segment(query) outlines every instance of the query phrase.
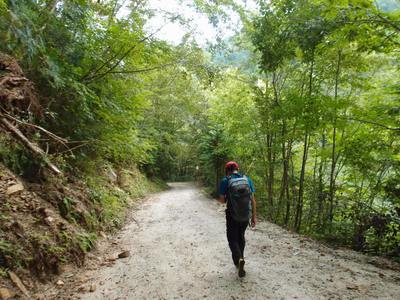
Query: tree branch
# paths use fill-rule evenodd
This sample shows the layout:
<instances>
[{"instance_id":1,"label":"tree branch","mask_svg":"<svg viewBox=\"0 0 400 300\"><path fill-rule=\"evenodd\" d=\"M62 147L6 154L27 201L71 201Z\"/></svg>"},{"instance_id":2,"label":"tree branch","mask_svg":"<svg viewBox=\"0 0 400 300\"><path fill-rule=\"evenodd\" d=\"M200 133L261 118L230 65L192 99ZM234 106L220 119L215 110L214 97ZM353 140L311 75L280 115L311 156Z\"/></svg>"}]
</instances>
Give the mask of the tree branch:
<instances>
[{"instance_id":1,"label":"tree branch","mask_svg":"<svg viewBox=\"0 0 400 300\"><path fill-rule=\"evenodd\" d=\"M128 48L128 49L108 70L98 75L98 71L101 69L118 55L120 52L116 55L114 55L112 59L103 64L92 76L85 76L87 77L83 79L88 82L95 80L93 79L100 79L102 78L111 72L120 64L123 59L127 56L139 45L143 43L148 40L161 30L165 25L165 24L159 28L152 33L145 37L141 39L135 44Z\"/></svg>"},{"instance_id":2,"label":"tree branch","mask_svg":"<svg viewBox=\"0 0 400 300\"><path fill-rule=\"evenodd\" d=\"M161 69L165 67L174 65L178 63L179 63L179 61L175 61L175 62L159 65L152 67L141 69L128 70L114 71L107 72L110 74L131 74L136 73L149 72L155 70Z\"/></svg>"},{"instance_id":3,"label":"tree branch","mask_svg":"<svg viewBox=\"0 0 400 300\"><path fill-rule=\"evenodd\" d=\"M396 31L400 32L400 25L395 23L395 22L388 19L379 14L377 14L377 17L384 23L390 26L396 30Z\"/></svg>"},{"instance_id":4,"label":"tree branch","mask_svg":"<svg viewBox=\"0 0 400 300\"><path fill-rule=\"evenodd\" d=\"M374 121L360 119L347 117L339 117L339 118L351 121L354 121L359 122L364 124L368 124L376 126L383 128L387 130L398 131L400 131L400 127L391 127L384 124L379 123Z\"/></svg>"}]
</instances>

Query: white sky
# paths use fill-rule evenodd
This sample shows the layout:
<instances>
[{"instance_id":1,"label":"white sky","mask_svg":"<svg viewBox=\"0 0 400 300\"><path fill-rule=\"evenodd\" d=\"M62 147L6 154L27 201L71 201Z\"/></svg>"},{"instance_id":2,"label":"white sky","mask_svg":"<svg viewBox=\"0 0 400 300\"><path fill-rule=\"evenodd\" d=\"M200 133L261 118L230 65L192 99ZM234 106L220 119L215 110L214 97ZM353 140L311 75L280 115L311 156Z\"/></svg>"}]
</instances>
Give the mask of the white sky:
<instances>
[{"instance_id":1,"label":"white sky","mask_svg":"<svg viewBox=\"0 0 400 300\"><path fill-rule=\"evenodd\" d=\"M155 36L160 39L165 40L173 44L179 44L185 34L190 32L200 46L205 46L208 40L210 42L215 42L218 35L223 38L231 36L234 34L234 29L240 29L240 21L238 16L232 12L229 24L224 24L217 29L209 23L208 17L204 14L196 12L194 8L184 4L180 4L178 0L149 0L149 7L157 11L154 17L147 23L147 30L152 33L160 28L162 28ZM165 18L165 12L169 13L178 14L189 20L186 24L181 25L178 21L174 22L171 22ZM246 3L246 7L253 9L257 8L253 0L241 0L242 5ZM182 1L189 4L192 1Z\"/></svg>"},{"instance_id":2,"label":"white sky","mask_svg":"<svg viewBox=\"0 0 400 300\"><path fill-rule=\"evenodd\" d=\"M189 32L193 32L196 39L199 44L204 45L208 39L215 40L216 30L208 21L208 17L205 15L197 13L194 9L185 5L181 5L175 0L149 0L149 7L158 11L160 11L147 23L147 31L152 32L162 27L162 28L156 35L157 38L176 44L180 43L184 35ZM165 13L163 11L171 13L178 13L190 21L188 24L184 25L179 24L179 21L171 22L164 17Z\"/></svg>"}]
</instances>

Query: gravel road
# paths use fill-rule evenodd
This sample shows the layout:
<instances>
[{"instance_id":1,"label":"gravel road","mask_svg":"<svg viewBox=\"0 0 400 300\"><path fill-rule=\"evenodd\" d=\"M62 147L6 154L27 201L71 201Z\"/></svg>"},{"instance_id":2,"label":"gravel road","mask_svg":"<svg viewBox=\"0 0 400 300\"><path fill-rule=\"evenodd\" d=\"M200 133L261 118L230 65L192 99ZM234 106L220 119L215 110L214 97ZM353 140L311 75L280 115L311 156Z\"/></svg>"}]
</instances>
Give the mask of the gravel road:
<instances>
[{"instance_id":1,"label":"gravel road","mask_svg":"<svg viewBox=\"0 0 400 300\"><path fill-rule=\"evenodd\" d=\"M216 202L205 197L192 183L173 183L170 190L148 197L133 214L134 221L130 223L115 237L113 242L104 253L100 254L99 261L107 261L107 257L122 250L130 250L130 257L106 263L80 274L80 279L86 278L84 286L91 287L91 291L80 286L78 281L68 286L71 298L88 299L227 299L233 300L238 299L400 299L400 272L376 266L382 259L370 257L348 250L334 250L308 238L287 231L273 224L266 222L260 222L255 229L249 229L246 233L247 244L245 254L247 276L243 279L239 279L231 260L225 233L224 207Z\"/></svg>"}]
</instances>

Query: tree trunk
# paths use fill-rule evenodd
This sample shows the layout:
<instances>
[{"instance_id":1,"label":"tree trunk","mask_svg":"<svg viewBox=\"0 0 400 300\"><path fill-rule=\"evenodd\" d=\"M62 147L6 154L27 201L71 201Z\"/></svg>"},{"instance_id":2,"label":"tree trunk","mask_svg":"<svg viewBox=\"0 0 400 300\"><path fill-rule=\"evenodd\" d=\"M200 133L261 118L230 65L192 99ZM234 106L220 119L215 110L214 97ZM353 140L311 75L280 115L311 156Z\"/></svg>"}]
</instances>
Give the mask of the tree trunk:
<instances>
[{"instance_id":1,"label":"tree trunk","mask_svg":"<svg viewBox=\"0 0 400 300\"><path fill-rule=\"evenodd\" d=\"M286 209L284 215L284 224L287 225L288 219L288 209L290 212L290 201L288 193L289 187L289 172L288 157L290 150L291 145L290 141L286 147L286 122L284 119L282 123L281 140L282 140L281 144L282 162L282 172L281 187L279 199L279 210L280 212L285 205Z\"/></svg>"},{"instance_id":2,"label":"tree trunk","mask_svg":"<svg viewBox=\"0 0 400 300\"><path fill-rule=\"evenodd\" d=\"M279 195L279 209L276 215L278 216L280 213L282 209L284 202L285 192L287 184L287 176L286 151L285 130L285 122L283 122L282 126L281 145L282 165L282 170L281 187Z\"/></svg>"},{"instance_id":3,"label":"tree trunk","mask_svg":"<svg viewBox=\"0 0 400 300\"><path fill-rule=\"evenodd\" d=\"M300 232L301 223L303 206L304 183L305 177L305 171L307 160L310 137L308 133L306 131L304 138L304 143L303 154L301 170L299 182L299 188L297 204L295 222L295 230L296 232Z\"/></svg>"},{"instance_id":4,"label":"tree trunk","mask_svg":"<svg viewBox=\"0 0 400 300\"><path fill-rule=\"evenodd\" d=\"M330 173L329 196L329 217L328 215L329 223L329 227L331 230L333 219L333 208L335 189L336 182L335 181L335 172L337 159L336 154L336 146L337 124L337 106L338 90L340 71L340 66L342 58L342 50L339 50L338 54L338 58L336 71L335 78L335 92L334 96L335 104L335 108L333 124L332 150L331 155L331 168Z\"/></svg>"},{"instance_id":5,"label":"tree trunk","mask_svg":"<svg viewBox=\"0 0 400 300\"><path fill-rule=\"evenodd\" d=\"M324 192L324 188L323 175L325 167L325 159L321 159L323 158L321 156L320 167L319 165L318 176L318 191L317 196L318 202L317 223L320 228L322 212L324 208L325 196ZM325 131L322 136L322 150L323 152L326 146L326 138Z\"/></svg>"},{"instance_id":6,"label":"tree trunk","mask_svg":"<svg viewBox=\"0 0 400 300\"><path fill-rule=\"evenodd\" d=\"M288 226L290 215L290 209L291 205L289 187L289 179L290 181L289 174L289 162L291 158L291 152L293 140L290 140L288 143L286 158L284 162L285 166L284 167L284 174L286 171L286 179L285 184L286 184L284 192L285 192L286 198L286 209L284 223L285 226Z\"/></svg>"},{"instance_id":7,"label":"tree trunk","mask_svg":"<svg viewBox=\"0 0 400 300\"><path fill-rule=\"evenodd\" d=\"M272 134L268 134L267 137L267 148L268 168L268 172L267 193L267 198L271 209L273 209L274 205L273 199L273 195L274 175L274 164L275 156L273 153L273 148L272 150L273 145L274 135ZM272 213L271 216L273 215Z\"/></svg>"},{"instance_id":8,"label":"tree trunk","mask_svg":"<svg viewBox=\"0 0 400 300\"><path fill-rule=\"evenodd\" d=\"M314 158L313 177L312 185L313 187L313 192L310 199L309 208L307 216L307 224L312 224L313 222L313 212L318 202L318 189L317 178L318 160L317 149L315 152Z\"/></svg>"},{"instance_id":9,"label":"tree trunk","mask_svg":"<svg viewBox=\"0 0 400 300\"><path fill-rule=\"evenodd\" d=\"M307 127L304 135L304 143L302 163L300 176L299 183L299 189L298 196L296 213L295 222L295 227L296 233L300 231L302 216L303 203L304 183L305 175L305 171L307 160L310 137ZM312 51L312 56L310 64L309 81L308 98L307 100L311 102L312 101L313 87L313 81L314 59L314 48ZM305 118L310 112L305 111Z\"/></svg>"}]
</instances>

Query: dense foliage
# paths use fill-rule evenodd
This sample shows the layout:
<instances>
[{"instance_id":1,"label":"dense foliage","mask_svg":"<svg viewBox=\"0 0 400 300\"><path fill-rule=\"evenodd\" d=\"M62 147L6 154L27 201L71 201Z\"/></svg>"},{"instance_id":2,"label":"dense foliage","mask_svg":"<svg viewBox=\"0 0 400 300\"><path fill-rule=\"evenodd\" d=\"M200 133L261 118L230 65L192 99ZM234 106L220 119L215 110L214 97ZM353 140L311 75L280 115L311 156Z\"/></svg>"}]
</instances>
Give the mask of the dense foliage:
<instances>
[{"instance_id":1,"label":"dense foliage","mask_svg":"<svg viewBox=\"0 0 400 300\"><path fill-rule=\"evenodd\" d=\"M400 130L399 99L399 10L385 12L376 7L374 1L304 1L279 0L261 3L259 15L254 16L237 43L246 45L246 39L251 38L261 74L230 71L216 88L210 101L209 119L225 135L225 139L219 139L218 149L225 149L225 158L238 160L247 174L255 178L260 207L269 219L294 230L351 246L359 250L396 256L400 255L399 134ZM213 156L209 156L210 161L219 162Z\"/></svg>"},{"instance_id":2,"label":"dense foliage","mask_svg":"<svg viewBox=\"0 0 400 300\"><path fill-rule=\"evenodd\" d=\"M30 79L35 82L45 113L40 121L26 115L27 121L36 122L69 140L69 151L51 142L48 151L67 160L66 168L86 169L88 161L103 160L116 164L134 163L149 175L171 180L199 178L215 190L223 174L223 163L232 159L239 162L243 171L254 179L261 213L273 221L296 231L327 239L369 252L400 257L400 151L399 14L399 1L343 0L332 1L312 0L282 0L260 1L259 12L248 12L235 1L192 1L197 9L208 14L215 25L227 20L232 12L240 16L244 26L235 36L205 51L188 37L177 47L159 40L143 28L153 13L144 0L134 0L121 11L122 1L0 0L0 50L17 58ZM37 137L42 144L47 142Z\"/></svg>"},{"instance_id":3,"label":"dense foliage","mask_svg":"<svg viewBox=\"0 0 400 300\"><path fill-rule=\"evenodd\" d=\"M179 169L174 159L182 149L178 146L191 122L188 118L198 110L202 93L201 85L207 71L203 53L195 46L187 44L172 46L153 38L154 33L145 32L143 26L152 12L147 9L144 1L132 1L126 11L130 12L124 17L116 17L123 4L116 1L108 1L98 4L87 1L7 1L1 17L0 28L0 50L16 57L20 62L28 77L35 82L46 117L38 121L55 133L70 140L70 148L83 147L73 152L73 158L79 166L88 160L105 159L117 165L132 162L146 167L149 173L158 172L160 167L167 169ZM49 152L63 152L68 150L53 146Z\"/></svg>"}]
</instances>

